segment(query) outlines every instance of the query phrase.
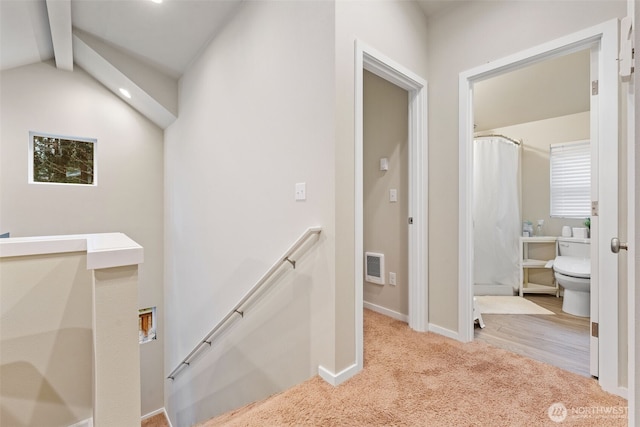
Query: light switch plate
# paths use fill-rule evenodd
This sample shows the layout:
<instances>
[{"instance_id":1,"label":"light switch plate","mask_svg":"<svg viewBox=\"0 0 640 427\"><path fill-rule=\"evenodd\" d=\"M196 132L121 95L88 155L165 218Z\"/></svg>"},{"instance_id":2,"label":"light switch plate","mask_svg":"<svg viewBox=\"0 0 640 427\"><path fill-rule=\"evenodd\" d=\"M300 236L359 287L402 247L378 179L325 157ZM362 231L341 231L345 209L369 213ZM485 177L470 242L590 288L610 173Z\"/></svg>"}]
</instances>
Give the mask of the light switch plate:
<instances>
[{"instance_id":1,"label":"light switch plate","mask_svg":"<svg viewBox=\"0 0 640 427\"><path fill-rule=\"evenodd\" d=\"M396 273L394 272L389 272L389 284L395 286L396 284Z\"/></svg>"},{"instance_id":2,"label":"light switch plate","mask_svg":"<svg viewBox=\"0 0 640 427\"><path fill-rule=\"evenodd\" d=\"M296 183L295 186L295 200L299 201L306 200L306 183Z\"/></svg>"},{"instance_id":3,"label":"light switch plate","mask_svg":"<svg viewBox=\"0 0 640 427\"><path fill-rule=\"evenodd\" d=\"M397 202L397 190L395 189L390 189L389 192L389 201L392 202Z\"/></svg>"}]
</instances>

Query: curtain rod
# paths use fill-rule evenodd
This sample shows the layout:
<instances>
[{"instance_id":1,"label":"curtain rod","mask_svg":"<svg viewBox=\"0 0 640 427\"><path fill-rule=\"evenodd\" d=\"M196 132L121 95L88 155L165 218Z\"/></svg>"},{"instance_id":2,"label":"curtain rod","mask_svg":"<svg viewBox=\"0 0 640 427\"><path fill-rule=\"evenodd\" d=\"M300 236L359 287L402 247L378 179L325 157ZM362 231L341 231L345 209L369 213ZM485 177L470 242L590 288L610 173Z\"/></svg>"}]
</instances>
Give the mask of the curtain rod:
<instances>
[{"instance_id":1,"label":"curtain rod","mask_svg":"<svg viewBox=\"0 0 640 427\"><path fill-rule=\"evenodd\" d=\"M515 139L503 135L497 134L491 134L487 135L483 135L475 136L474 139L479 138L483 138L498 137L503 138L513 143L518 146L522 144L522 140L519 141Z\"/></svg>"}]
</instances>

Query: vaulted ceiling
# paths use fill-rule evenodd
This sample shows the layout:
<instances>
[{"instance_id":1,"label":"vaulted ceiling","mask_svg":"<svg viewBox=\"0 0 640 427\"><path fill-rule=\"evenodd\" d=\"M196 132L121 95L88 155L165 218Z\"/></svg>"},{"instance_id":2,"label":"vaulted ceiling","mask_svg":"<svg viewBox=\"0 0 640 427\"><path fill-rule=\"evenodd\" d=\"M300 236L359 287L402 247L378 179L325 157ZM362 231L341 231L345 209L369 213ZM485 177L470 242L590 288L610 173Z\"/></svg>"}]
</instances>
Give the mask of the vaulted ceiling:
<instances>
[{"instance_id":1,"label":"vaulted ceiling","mask_svg":"<svg viewBox=\"0 0 640 427\"><path fill-rule=\"evenodd\" d=\"M54 59L58 68L66 70L79 66L163 129L173 122L178 114L178 80L191 63L234 15L244 0L0 0L0 71ZM568 106L566 100L554 100L554 87L564 87L571 82L560 81L536 83L537 71L523 75L536 97L556 105L563 104L563 112L582 107ZM463 7L467 1L455 0L416 0L428 19L437 19L437 15L455 7ZM505 108L492 114L499 116L501 121L514 122L510 115L515 109ZM534 97L521 93L520 102L534 110ZM502 84L523 87L523 81L513 77L502 79ZM555 78L570 79L576 75L572 69L566 69ZM477 117L484 124L497 122L493 119ZM570 61L560 61L558 66L571 67ZM128 90L130 99L120 93L120 87ZM504 85L502 91L509 93L516 93ZM491 95L498 90L494 87L487 90ZM517 120L527 120L521 116Z\"/></svg>"},{"instance_id":2,"label":"vaulted ceiling","mask_svg":"<svg viewBox=\"0 0 640 427\"><path fill-rule=\"evenodd\" d=\"M200 52L234 14L242 0L165 0L159 3L148 0L0 0L0 71L38 62L54 59L58 68L69 70L78 65L161 127L167 127L177 116L177 81ZM119 91L120 87L126 89L132 97L127 99Z\"/></svg>"},{"instance_id":3,"label":"vaulted ceiling","mask_svg":"<svg viewBox=\"0 0 640 427\"><path fill-rule=\"evenodd\" d=\"M213 37L233 14L242 0L167 0L161 3L142 0L1 0L0 5L0 69L3 70L55 57L52 35L60 25L70 32L72 27L93 35L131 55L156 67L161 71L175 78L179 77L204 45ZM58 9L64 12L52 15Z\"/></svg>"}]
</instances>

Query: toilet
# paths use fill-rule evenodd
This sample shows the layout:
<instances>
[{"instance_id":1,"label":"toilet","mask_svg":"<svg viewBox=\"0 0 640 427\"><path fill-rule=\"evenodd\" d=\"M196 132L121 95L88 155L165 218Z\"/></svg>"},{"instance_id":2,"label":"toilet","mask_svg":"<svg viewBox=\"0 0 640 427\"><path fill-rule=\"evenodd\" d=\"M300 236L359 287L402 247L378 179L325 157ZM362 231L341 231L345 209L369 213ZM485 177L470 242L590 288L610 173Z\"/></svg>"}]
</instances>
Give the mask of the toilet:
<instances>
[{"instance_id":1,"label":"toilet","mask_svg":"<svg viewBox=\"0 0 640 427\"><path fill-rule=\"evenodd\" d=\"M555 279L564 290L564 296L562 310L567 313L577 316L584 317L590 317L590 273L591 269L590 254L590 240L586 238L559 237L557 240L558 248L558 255L555 259L553 265Z\"/></svg>"}]
</instances>

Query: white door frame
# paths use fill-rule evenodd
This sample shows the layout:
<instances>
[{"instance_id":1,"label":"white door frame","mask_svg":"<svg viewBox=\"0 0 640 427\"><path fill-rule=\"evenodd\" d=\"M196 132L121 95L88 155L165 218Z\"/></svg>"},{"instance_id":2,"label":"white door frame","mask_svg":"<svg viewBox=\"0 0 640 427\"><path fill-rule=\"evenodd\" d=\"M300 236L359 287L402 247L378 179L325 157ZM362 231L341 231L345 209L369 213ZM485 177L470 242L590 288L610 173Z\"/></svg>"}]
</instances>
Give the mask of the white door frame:
<instances>
[{"instance_id":1,"label":"white door frame","mask_svg":"<svg viewBox=\"0 0 640 427\"><path fill-rule=\"evenodd\" d=\"M459 80L459 151L460 194L459 203L459 275L458 332L461 341L473 341L474 331L472 311L473 289L473 262L472 185L473 83L541 61L596 46L600 49L598 64L599 86L597 123L591 125L591 132L597 132L598 148L598 192L599 212L591 242L599 285L599 382L604 390L623 396L627 391L618 384L618 289L617 258L612 255L609 247L611 238L617 235L618 192L605 191L606 188L617 188L617 174L607 174L607 165L618 165L618 74L617 53L618 39L618 19L609 21L461 73Z\"/></svg>"},{"instance_id":2,"label":"white door frame","mask_svg":"<svg viewBox=\"0 0 640 427\"><path fill-rule=\"evenodd\" d=\"M427 126L427 82L416 74L360 41L356 39L355 52L355 244L355 310L356 364L359 371L363 365L363 267L364 257L363 240L364 236L363 229L364 220L363 213L363 74L364 69L408 91L409 96L408 115L409 191L409 216L413 218L413 224L409 226L409 326L416 331L426 331L428 327L428 277L427 270L428 248L426 244L428 236L427 211Z\"/></svg>"},{"instance_id":3,"label":"white door frame","mask_svg":"<svg viewBox=\"0 0 640 427\"><path fill-rule=\"evenodd\" d=\"M635 71L629 86L629 91L626 96L627 108L628 134L627 138L628 212L627 241L629 245L628 254L628 342L629 346L628 363L628 425L633 426L640 422L640 397L638 387L640 383L640 327L640 311L640 293L637 288L636 280L640 277L640 253L637 249L640 244L640 222L636 215L639 212L637 208L640 201L640 173L637 169L640 164L640 151L636 145L636 141L640 134L640 121L635 117L640 105L640 85L638 61L635 60ZM628 16L632 19L635 42L636 47L640 46L640 33L635 27L640 21L640 8L636 8L634 0L628 0Z\"/></svg>"}]
</instances>

